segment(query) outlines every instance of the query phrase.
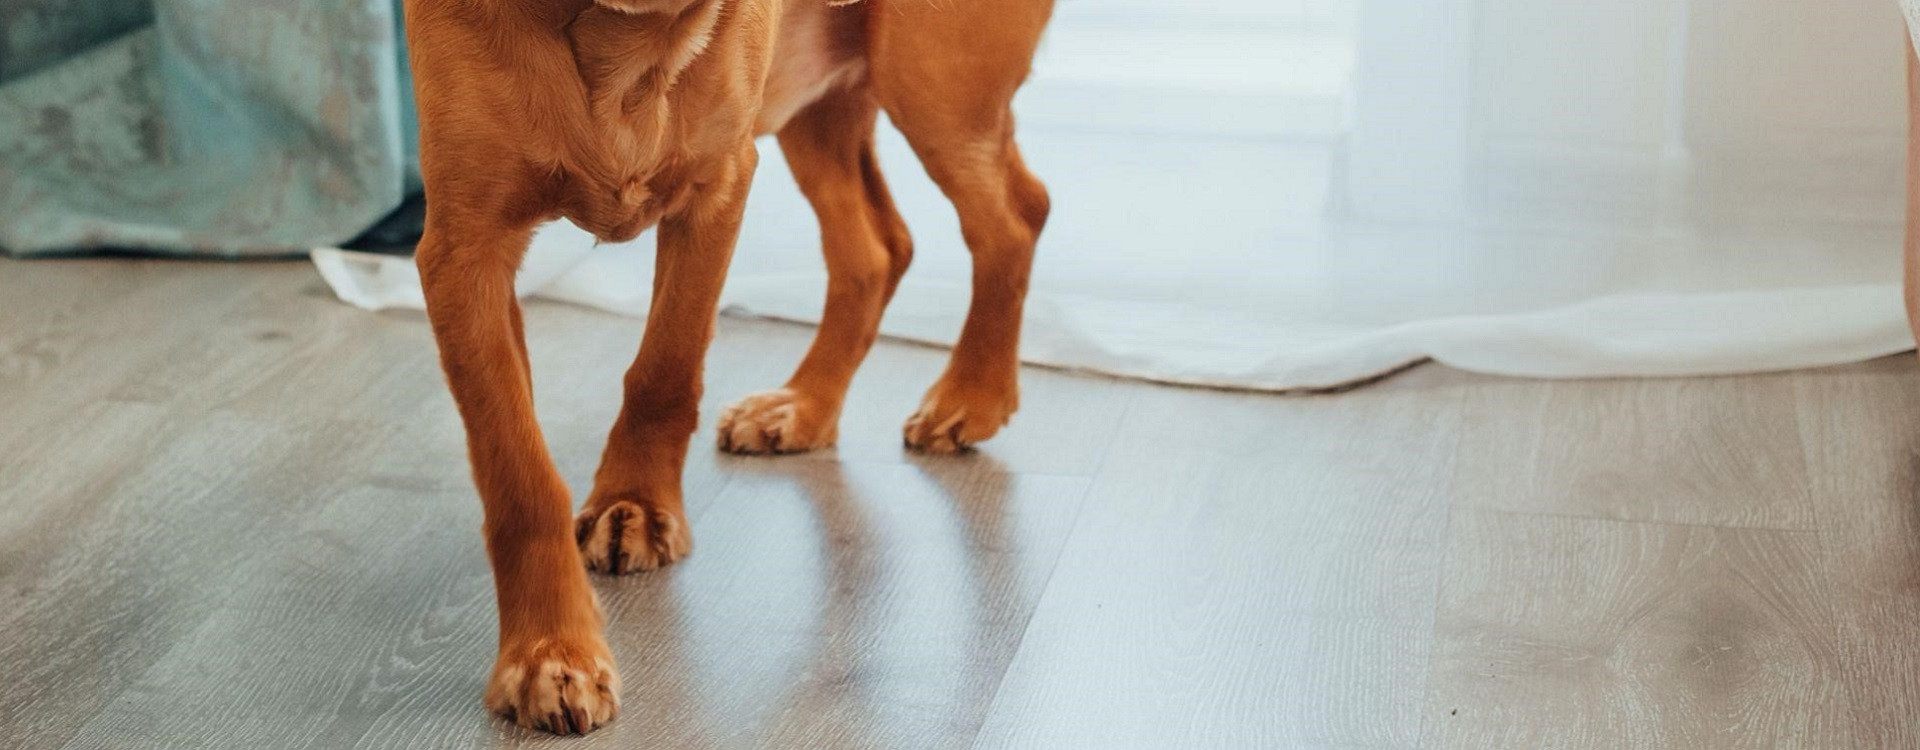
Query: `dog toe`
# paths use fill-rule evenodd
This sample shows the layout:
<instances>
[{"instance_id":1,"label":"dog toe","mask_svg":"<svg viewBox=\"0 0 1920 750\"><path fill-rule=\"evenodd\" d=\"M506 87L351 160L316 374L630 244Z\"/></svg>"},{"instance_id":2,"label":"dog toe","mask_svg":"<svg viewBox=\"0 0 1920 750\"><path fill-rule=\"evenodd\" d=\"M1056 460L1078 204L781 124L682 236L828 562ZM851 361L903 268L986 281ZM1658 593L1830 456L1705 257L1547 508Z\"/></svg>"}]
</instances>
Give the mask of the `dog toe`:
<instances>
[{"instance_id":1,"label":"dog toe","mask_svg":"<svg viewBox=\"0 0 1920 750\"><path fill-rule=\"evenodd\" d=\"M601 509L588 508L576 521L575 536L589 570L619 575L631 572L653 570L675 562L690 554L692 547L690 530L681 512L621 500Z\"/></svg>"},{"instance_id":2,"label":"dog toe","mask_svg":"<svg viewBox=\"0 0 1920 750\"><path fill-rule=\"evenodd\" d=\"M831 446L837 437L837 410L793 390L784 388L747 397L723 411L718 428L718 446L721 451L745 455L797 453Z\"/></svg>"},{"instance_id":3,"label":"dog toe","mask_svg":"<svg viewBox=\"0 0 1920 750\"><path fill-rule=\"evenodd\" d=\"M930 390L920 407L903 425L903 442L908 449L924 452L946 454L968 451L976 444L992 437L1008 422L1016 406L1017 397L1002 391L959 388L942 382Z\"/></svg>"},{"instance_id":4,"label":"dog toe","mask_svg":"<svg viewBox=\"0 0 1920 750\"><path fill-rule=\"evenodd\" d=\"M519 726L565 735L585 734L611 721L618 712L619 678L610 658L604 654L604 644L574 646L543 640L526 649L509 649L497 664L486 691L485 704L490 711Z\"/></svg>"}]
</instances>

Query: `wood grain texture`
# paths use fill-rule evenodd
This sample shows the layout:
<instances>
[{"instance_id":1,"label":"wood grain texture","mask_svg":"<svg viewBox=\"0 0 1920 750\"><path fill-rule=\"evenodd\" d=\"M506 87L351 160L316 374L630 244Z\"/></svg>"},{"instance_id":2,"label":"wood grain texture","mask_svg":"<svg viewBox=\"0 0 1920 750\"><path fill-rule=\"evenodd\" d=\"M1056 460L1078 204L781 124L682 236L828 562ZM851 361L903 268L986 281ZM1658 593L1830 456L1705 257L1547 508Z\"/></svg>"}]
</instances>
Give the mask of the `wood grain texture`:
<instances>
[{"instance_id":1,"label":"wood grain texture","mask_svg":"<svg viewBox=\"0 0 1920 750\"><path fill-rule=\"evenodd\" d=\"M1823 376L1802 378L1797 383L1812 488L1820 521L1818 532L1829 590L1834 602L1839 647L1844 667L1838 677L1845 685L1851 717L1851 735L1835 736L1834 747L1906 747L1920 737L1920 619L1920 491L1920 380L1914 377L1910 358L1902 357Z\"/></svg>"},{"instance_id":2,"label":"wood grain texture","mask_svg":"<svg viewBox=\"0 0 1920 750\"><path fill-rule=\"evenodd\" d=\"M248 558L220 583L221 599L201 622L76 734L68 747L195 747L346 748L370 740L388 748L477 744L496 732L471 705L493 645L491 583L481 551L469 541L479 516L463 493L421 494L415 489L364 487L331 497L273 545L248 545ZM462 716L467 721L432 724L420 720L437 715ZM455 554L421 556L420 549L442 550Z\"/></svg>"},{"instance_id":3,"label":"wood grain texture","mask_svg":"<svg viewBox=\"0 0 1920 750\"><path fill-rule=\"evenodd\" d=\"M0 665L0 746L30 748L725 748L1906 747L1920 731L1920 374L1908 357L1805 373L1691 380L1520 382L1427 368L1343 397L1281 398L1172 389L1031 369L1014 425L970 457L922 458L900 450L899 425L945 360L938 350L881 342L850 393L839 449L800 458L739 458L711 451L713 414L739 396L779 383L807 345L805 327L723 318L686 478L696 554L655 575L594 579L626 677L621 719L587 739L548 738L487 718L477 698L494 646L492 593L459 426L422 315L360 313L331 300L305 265L100 261L0 262ZM564 306L528 308L538 410L562 474L578 492L590 480L639 337L639 323Z\"/></svg>"},{"instance_id":4,"label":"wood grain texture","mask_svg":"<svg viewBox=\"0 0 1920 750\"><path fill-rule=\"evenodd\" d=\"M1015 477L972 462L923 469L899 464L737 459L737 475L720 500L693 520L699 551L680 566L630 582L601 580L600 591L612 622L610 642L626 669L625 718L579 744L528 734L525 745L543 747L808 747L831 748L964 747L970 743L1006 662L1011 658L1085 496L1086 479L1043 476Z\"/></svg>"},{"instance_id":5,"label":"wood grain texture","mask_svg":"<svg viewBox=\"0 0 1920 750\"><path fill-rule=\"evenodd\" d=\"M1489 383L1470 389L1465 430L1461 443L1459 501L1473 507L1604 518L1764 528L1811 529L1814 522L1800 442L1792 375L1757 375L1722 378L1509 383Z\"/></svg>"},{"instance_id":6,"label":"wood grain texture","mask_svg":"<svg viewBox=\"0 0 1920 750\"><path fill-rule=\"evenodd\" d=\"M44 675L51 685L77 678L81 700L109 699L171 650L225 601L224 583L264 550L286 539L288 506L298 511L333 488L332 464L352 460L351 447L331 440L327 435L350 431L333 424L309 431L236 415L212 413L183 424L176 414L137 418L157 431L136 439L155 447L107 487L84 482L22 488L43 505L35 522L14 530L26 549L22 557L37 563L19 584L36 593L5 613L0 659L15 674ZM54 696L9 707L5 714L54 735L73 728L44 717L72 715L75 696ZM95 434L91 450L113 450L116 442L108 434Z\"/></svg>"},{"instance_id":7,"label":"wood grain texture","mask_svg":"<svg viewBox=\"0 0 1920 750\"><path fill-rule=\"evenodd\" d=\"M1012 665L979 741L979 747L1239 747L1406 746L1415 742L1447 506L1445 490L1459 417L1456 391L1361 394L1341 399L1290 399L1149 388L1138 393L1018 656Z\"/></svg>"},{"instance_id":8,"label":"wood grain texture","mask_svg":"<svg viewBox=\"0 0 1920 750\"><path fill-rule=\"evenodd\" d=\"M1818 748L1849 731L1841 674L1844 666L1832 635L1833 617L1814 533L1633 523L1464 509L1456 512L1437 622L1426 726L1427 746L1449 748L1524 747L1583 748Z\"/></svg>"},{"instance_id":9,"label":"wood grain texture","mask_svg":"<svg viewBox=\"0 0 1920 750\"><path fill-rule=\"evenodd\" d=\"M40 272L0 273L11 293L1 297L10 304L0 329L0 404L10 428L0 442L56 429L74 410L107 397L112 390L143 379L148 370L194 344L198 329L207 328L245 295L273 282L267 279L238 280L246 277L230 271L199 274L189 272L218 266L187 264L167 267L148 265L137 270L119 271L108 261L76 261L83 265L57 274L44 289L35 284ZM99 280L103 290L82 292L73 276ZM26 263L12 262L8 270L27 267Z\"/></svg>"}]
</instances>

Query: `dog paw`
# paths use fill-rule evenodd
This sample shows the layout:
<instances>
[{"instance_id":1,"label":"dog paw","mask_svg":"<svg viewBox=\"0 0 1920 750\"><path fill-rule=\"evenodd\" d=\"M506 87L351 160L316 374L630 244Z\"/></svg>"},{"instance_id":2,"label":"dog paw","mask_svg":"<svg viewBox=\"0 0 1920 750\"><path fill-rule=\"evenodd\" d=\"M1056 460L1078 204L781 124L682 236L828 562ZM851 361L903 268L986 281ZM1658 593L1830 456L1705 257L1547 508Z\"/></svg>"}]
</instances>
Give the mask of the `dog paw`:
<instances>
[{"instance_id":1,"label":"dog paw","mask_svg":"<svg viewBox=\"0 0 1920 750\"><path fill-rule=\"evenodd\" d=\"M690 529L682 512L619 500L600 510L591 506L576 519L576 540L589 570L617 574L657 569L686 557L693 550Z\"/></svg>"},{"instance_id":2,"label":"dog paw","mask_svg":"<svg viewBox=\"0 0 1920 750\"><path fill-rule=\"evenodd\" d=\"M831 446L837 439L838 409L828 407L788 387L746 397L723 411L718 426L718 446L723 451L740 454L771 454L804 452Z\"/></svg>"},{"instance_id":3,"label":"dog paw","mask_svg":"<svg viewBox=\"0 0 1920 750\"><path fill-rule=\"evenodd\" d=\"M927 393L918 411L906 421L903 431L904 443L908 448L933 453L953 453L967 450L973 445L990 438L1006 425L1018 407L1017 387L1010 385L998 388L960 386L944 378Z\"/></svg>"},{"instance_id":4,"label":"dog paw","mask_svg":"<svg viewBox=\"0 0 1920 750\"><path fill-rule=\"evenodd\" d=\"M619 678L605 644L595 637L590 644L572 645L552 639L538 639L524 648L505 649L492 674L483 700L487 709L520 726L565 735L584 734L612 720L618 712Z\"/></svg>"}]
</instances>

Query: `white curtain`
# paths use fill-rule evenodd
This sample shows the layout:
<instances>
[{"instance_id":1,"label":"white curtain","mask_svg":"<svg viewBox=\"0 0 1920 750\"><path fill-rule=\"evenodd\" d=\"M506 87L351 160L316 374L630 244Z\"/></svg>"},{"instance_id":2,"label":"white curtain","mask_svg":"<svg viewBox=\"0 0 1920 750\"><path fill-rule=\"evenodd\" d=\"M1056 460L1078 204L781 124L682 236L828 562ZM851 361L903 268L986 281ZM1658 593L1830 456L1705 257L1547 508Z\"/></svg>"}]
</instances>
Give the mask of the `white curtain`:
<instances>
[{"instance_id":1,"label":"white curtain","mask_svg":"<svg viewBox=\"0 0 1920 750\"><path fill-rule=\"evenodd\" d=\"M1016 106L1027 160L1051 188L1055 209L1040 246L1022 349L1029 361L1160 380L1281 390L1349 384L1426 358L1485 373L1548 377L1710 374L1822 366L1911 348L1899 292L1904 138L1903 21L1890 0L1612 0L1596 3L1470 0L1062 0L1032 79ZM816 224L769 143L724 304L732 312L816 322L825 288ZM882 329L891 336L946 344L958 331L967 300L968 259L953 212L890 130L880 154L919 250ZM599 248L571 225L543 229L522 275L525 292L643 315L651 274L651 241ZM342 299L367 307L419 307L418 284L407 261L318 250L315 258Z\"/></svg>"}]
</instances>

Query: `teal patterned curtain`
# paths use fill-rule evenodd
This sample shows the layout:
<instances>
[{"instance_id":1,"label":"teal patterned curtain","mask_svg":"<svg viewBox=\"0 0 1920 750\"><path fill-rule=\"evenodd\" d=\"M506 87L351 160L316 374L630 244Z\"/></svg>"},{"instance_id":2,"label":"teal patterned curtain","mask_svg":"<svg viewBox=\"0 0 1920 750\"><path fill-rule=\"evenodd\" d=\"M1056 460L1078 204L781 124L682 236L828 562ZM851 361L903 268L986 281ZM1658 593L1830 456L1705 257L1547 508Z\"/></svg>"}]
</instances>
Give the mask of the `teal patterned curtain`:
<instances>
[{"instance_id":1,"label":"teal patterned curtain","mask_svg":"<svg viewBox=\"0 0 1920 750\"><path fill-rule=\"evenodd\" d=\"M0 0L0 249L18 255L115 249L216 256L290 254L342 243L364 232L418 190L416 136L396 0Z\"/></svg>"}]
</instances>

